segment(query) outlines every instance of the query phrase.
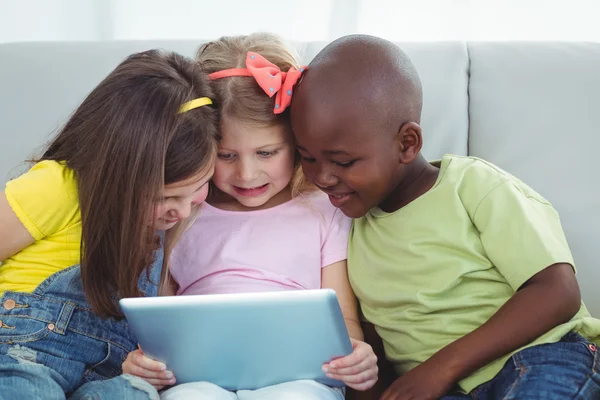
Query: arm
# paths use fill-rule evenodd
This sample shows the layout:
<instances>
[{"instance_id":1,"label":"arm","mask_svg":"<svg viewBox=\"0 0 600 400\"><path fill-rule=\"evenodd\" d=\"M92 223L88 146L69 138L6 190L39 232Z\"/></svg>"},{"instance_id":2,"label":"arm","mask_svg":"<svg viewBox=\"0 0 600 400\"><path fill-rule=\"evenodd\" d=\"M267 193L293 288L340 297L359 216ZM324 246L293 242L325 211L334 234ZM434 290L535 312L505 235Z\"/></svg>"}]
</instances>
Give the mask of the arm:
<instances>
[{"instance_id":1,"label":"arm","mask_svg":"<svg viewBox=\"0 0 600 400\"><path fill-rule=\"evenodd\" d=\"M348 331L350 337L354 339L362 341L364 338L358 315L358 308L357 301L349 282L347 270L347 261L343 260L322 268L321 281L321 288L333 289L336 293Z\"/></svg>"},{"instance_id":2,"label":"arm","mask_svg":"<svg viewBox=\"0 0 600 400\"><path fill-rule=\"evenodd\" d=\"M498 309L481 326L440 350L426 361L401 377L392 385L383 399L404 399L416 394L420 398L436 398L443 395L459 381L490 362L517 350L559 325L570 320L581 307L580 292L574 273L572 256L563 231L558 213L547 200L521 182L487 167L477 169L478 173L471 176L466 175L461 187L461 200L479 236L487 257L514 291L513 295ZM433 384L429 379L432 373L439 377Z\"/></svg>"},{"instance_id":3,"label":"arm","mask_svg":"<svg viewBox=\"0 0 600 400\"><path fill-rule=\"evenodd\" d=\"M432 363L444 362L454 382L460 380L488 363L529 343L558 325L569 321L578 311L581 305L580 291L571 266L567 264L555 264L541 271L528 280L513 297L509 300L484 324L474 331L444 348L431 358Z\"/></svg>"},{"instance_id":4,"label":"arm","mask_svg":"<svg viewBox=\"0 0 600 400\"><path fill-rule=\"evenodd\" d=\"M398 379L381 399L398 399L409 398L416 393L428 393L423 398L436 398L443 395L455 385L458 381L494 360L518 349L557 326L570 320L578 311L581 305L580 291L571 265L562 263L550 266L536 274L523 284L519 290L485 323L477 329L443 348L426 361ZM440 383L435 389L431 383L430 376L437 376Z\"/></svg>"},{"instance_id":5,"label":"arm","mask_svg":"<svg viewBox=\"0 0 600 400\"><path fill-rule=\"evenodd\" d=\"M324 364L323 369L330 378L343 381L351 388L362 391L370 388L376 383L378 376L377 358L369 344L365 343L363 334L358 316L358 308L357 301L349 284L346 260L334 263L322 268L322 274L321 287L332 289L336 292L353 347L353 352L349 355Z\"/></svg>"},{"instance_id":6,"label":"arm","mask_svg":"<svg viewBox=\"0 0 600 400\"><path fill-rule=\"evenodd\" d=\"M17 217L10 206L4 192L1 192L0 197L0 261L4 260L9 257L17 253L26 247L34 243L34 239Z\"/></svg>"}]
</instances>

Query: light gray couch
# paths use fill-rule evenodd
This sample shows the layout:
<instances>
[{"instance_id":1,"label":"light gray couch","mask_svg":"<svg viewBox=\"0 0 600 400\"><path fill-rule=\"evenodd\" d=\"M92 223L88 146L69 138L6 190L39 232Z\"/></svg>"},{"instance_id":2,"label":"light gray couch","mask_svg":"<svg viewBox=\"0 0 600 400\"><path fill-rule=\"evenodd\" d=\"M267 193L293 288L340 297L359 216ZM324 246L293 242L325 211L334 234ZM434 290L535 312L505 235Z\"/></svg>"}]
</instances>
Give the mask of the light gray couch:
<instances>
[{"instance_id":1,"label":"light gray couch","mask_svg":"<svg viewBox=\"0 0 600 400\"><path fill-rule=\"evenodd\" d=\"M600 182L594 160L600 146L600 44L580 43L408 43L400 45L412 58L422 78L424 89L423 127L425 144L423 153L430 159L438 158L447 152L482 157L518 176L551 201L560 212L579 272L578 277L586 304L594 316L600 316L600 270L596 250L600 243ZM155 47L170 49L192 56L199 41L157 41L78 43L29 43L0 45L0 185L26 168L22 162L44 143L92 88L129 53ZM306 63L323 47L325 43L296 43L300 55Z\"/></svg>"}]
</instances>

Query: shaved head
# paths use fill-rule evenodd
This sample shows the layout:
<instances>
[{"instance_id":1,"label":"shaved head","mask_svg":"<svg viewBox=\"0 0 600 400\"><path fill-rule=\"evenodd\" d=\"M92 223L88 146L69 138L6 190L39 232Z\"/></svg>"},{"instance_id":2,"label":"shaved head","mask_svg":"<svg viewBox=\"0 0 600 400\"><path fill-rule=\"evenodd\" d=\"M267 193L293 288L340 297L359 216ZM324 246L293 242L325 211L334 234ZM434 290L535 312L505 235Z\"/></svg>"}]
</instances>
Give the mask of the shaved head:
<instances>
[{"instance_id":1,"label":"shaved head","mask_svg":"<svg viewBox=\"0 0 600 400\"><path fill-rule=\"evenodd\" d=\"M399 47L387 40L367 35L351 35L340 38L328 45L314 57L294 94L294 102L302 104L304 109L311 115L326 110L332 119L342 118L367 122L379 132L397 132L401 125L407 121L420 122L422 103L422 93L421 84L417 71L409 58Z\"/></svg>"},{"instance_id":2,"label":"shaved head","mask_svg":"<svg viewBox=\"0 0 600 400\"><path fill-rule=\"evenodd\" d=\"M391 198L396 205L397 197L392 194L406 178L424 162L420 153L422 142L420 123L422 100L421 84L417 71L409 58L399 47L384 39L366 35L351 35L339 39L326 46L313 60L294 91L290 114L292 128L301 157L304 174L323 191L328 194L333 205L351 217L360 217L376 205L386 205Z\"/></svg>"}]
</instances>

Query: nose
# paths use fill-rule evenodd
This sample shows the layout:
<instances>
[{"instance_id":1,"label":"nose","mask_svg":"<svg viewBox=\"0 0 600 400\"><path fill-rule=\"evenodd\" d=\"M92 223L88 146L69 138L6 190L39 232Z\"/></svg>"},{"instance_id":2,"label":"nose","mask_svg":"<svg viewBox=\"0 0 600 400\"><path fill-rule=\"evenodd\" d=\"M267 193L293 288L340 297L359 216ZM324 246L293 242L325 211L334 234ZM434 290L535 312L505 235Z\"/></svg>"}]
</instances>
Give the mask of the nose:
<instances>
[{"instance_id":1,"label":"nose","mask_svg":"<svg viewBox=\"0 0 600 400\"><path fill-rule=\"evenodd\" d=\"M333 174L326 168L321 165L317 165L315 168L314 176L313 180L316 185L325 188L332 187L338 183L337 177Z\"/></svg>"},{"instance_id":2,"label":"nose","mask_svg":"<svg viewBox=\"0 0 600 400\"><path fill-rule=\"evenodd\" d=\"M171 214L173 214L176 218L180 219L184 219L190 216L193 203L188 201L187 201L180 204L175 208L171 210Z\"/></svg>"},{"instance_id":3,"label":"nose","mask_svg":"<svg viewBox=\"0 0 600 400\"><path fill-rule=\"evenodd\" d=\"M250 160L246 160L240 159L237 164L237 178L242 181L249 182L253 180L256 176L256 169L254 163Z\"/></svg>"}]
</instances>

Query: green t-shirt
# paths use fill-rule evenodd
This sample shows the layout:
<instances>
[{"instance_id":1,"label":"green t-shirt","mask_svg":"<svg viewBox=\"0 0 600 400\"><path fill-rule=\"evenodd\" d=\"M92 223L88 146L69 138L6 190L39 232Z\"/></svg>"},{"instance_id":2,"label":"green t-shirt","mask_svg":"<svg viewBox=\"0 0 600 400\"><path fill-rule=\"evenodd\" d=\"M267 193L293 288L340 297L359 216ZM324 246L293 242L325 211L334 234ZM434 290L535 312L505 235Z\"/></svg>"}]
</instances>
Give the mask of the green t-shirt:
<instances>
[{"instance_id":1,"label":"green t-shirt","mask_svg":"<svg viewBox=\"0 0 600 400\"><path fill-rule=\"evenodd\" d=\"M386 213L376 207L363 217L354 221L349 243L348 267L352 286L359 300L364 317L374 324L383 341L387 358L394 363L397 374L403 374L429 358L439 350L482 325L533 275L554 263L574 263L557 214L549 202L515 177L480 159L448 155L435 164L441 170L433 189L394 213ZM594 341L600 340L600 320L592 318L583 304L572 320L551 330L529 345L555 342L570 331L575 331ZM466 393L497 375L510 356L508 355L491 363L458 383Z\"/></svg>"}]
</instances>

